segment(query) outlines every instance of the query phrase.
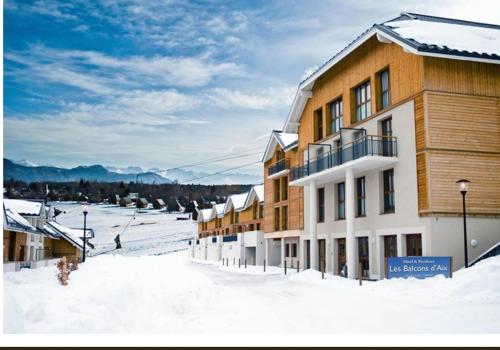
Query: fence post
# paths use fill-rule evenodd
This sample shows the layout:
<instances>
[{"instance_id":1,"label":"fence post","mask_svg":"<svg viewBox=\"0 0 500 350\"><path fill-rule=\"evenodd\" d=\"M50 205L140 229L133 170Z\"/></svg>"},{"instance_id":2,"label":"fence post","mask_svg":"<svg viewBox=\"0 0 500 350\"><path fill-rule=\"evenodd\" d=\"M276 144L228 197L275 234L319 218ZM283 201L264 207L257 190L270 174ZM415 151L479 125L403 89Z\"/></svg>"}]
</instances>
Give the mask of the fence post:
<instances>
[{"instance_id":1,"label":"fence post","mask_svg":"<svg viewBox=\"0 0 500 350\"><path fill-rule=\"evenodd\" d=\"M245 266L245 270L247 267L247 261L246 257L244 262Z\"/></svg>"},{"instance_id":2,"label":"fence post","mask_svg":"<svg viewBox=\"0 0 500 350\"><path fill-rule=\"evenodd\" d=\"M228 267L228 258L226 258L226 267Z\"/></svg>"},{"instance_id":3,"label":"fence post","mask_svg":"<svg viewBox=\"0 0 500 350\"><path fill-rule=\"evenodd\" d=\"M264 258L263 265L263 271L266 272L266 261Z\"/></svg>"},{"instance_id":4,"label":"fence post","mask_svg":"<svg viewBox=\"0 0 500 350\"><path fill-rule=\"evenodd\" d=\"M241 268L241 258L239 258L238 263L238 267Z\"/></svg>"},{"instance_id":5,"label":"fence post","mask_svg":"<svg viewBox=\"0 0 500 350\"><path fill-rule=\"evenodd\" d=\"M324 280L325 265L324 260L321 265L322 280L323 278Z\"/></svg>"},{"instance_id":6,"label":"fence post","mask_svg":"<svg viewBox=\"0 0 500 350\"><path fill-rule=\"evenodd\" d=\"M284 273L286 276L287 272L287 262L288 261L284 260Z\"/></svg>"},{"instance_id":7,"label":"fence post","mask_svg":"<svg viewBox=\"0 0 500 350\"><path fill-rule=\"evenodd\" d=\"M233 257L233 267L235 264L235 257Z\"/></svg>"},{"instance_id":8,"label":"fence post","mask_svg":"<svg viewBox=\"0 0 500 350\"><path fill-rule=\"evenodd\" d=\"M299 261L297 258L297 273L299 273Z\"/></svg>"},{"instance_id":9,"label":"fence post","mask_svg":"<svg viewBox=\"0 0 500 350\"><path fill-rule=\"evenodd\" d=\"M384 259L384 263L385 267L384 265L385 279L389 278L388 277L388 259L386 256Z\"/></svg>"}]
</instances>

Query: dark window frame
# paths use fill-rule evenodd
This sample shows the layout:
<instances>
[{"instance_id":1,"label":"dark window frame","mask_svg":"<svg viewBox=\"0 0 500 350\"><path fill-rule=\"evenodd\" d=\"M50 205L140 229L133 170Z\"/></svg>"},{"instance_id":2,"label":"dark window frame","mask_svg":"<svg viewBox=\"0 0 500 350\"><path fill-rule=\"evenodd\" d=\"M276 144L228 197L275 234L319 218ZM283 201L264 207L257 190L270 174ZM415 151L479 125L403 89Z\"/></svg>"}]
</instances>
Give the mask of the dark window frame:
<instances>
[{"instance_id":1,"label":"dark window frame","mask_svg":"<svg viewBox=\"0 0 500 350\"><path fill-rule=\"evenodd\" d=\"M356 216L359 217L365 217L366 215L366 180L365 176L357 178L356 179Z\"/></svg>"},{"instance_id":2,"label":"dark window frame","mask_svg":"<svg viewBox=\"0 0 500 350\"><path fill-rule=\"evenodd\" d=\"M387 109L391 104L391 99L390 92L391 88L390 83L390 74L389 67L386 67L378 73L379 86L378 87L379 91L378 96L379 94L379 110Z\"/></svg>"},{"instance_id":3,"label":"dark window frame","mask_svg":"<svg viewBox=\"0 0 500 350\"><path fill-rule=\"evenodd\" d=\"M317 189L317 203L318 207L317 218L317 223L321 223L325 222L325 188L323 187Z\"/></svg>"},{"instance_id":4,"label":"dark window frame","mask_svg":"<svg viewBox=\"0 0 500 350\"><path fill-rule=\"evenodd\" d=\"M394 174L394 168L383 171L383 204L384 208L383 213L395 213L395 197Z\"/></svg>"},{"instance_id":5,"label":"dark window frame","mask_svg":"<svg viewBox=\"0 0 500 350\"><path fill-rule=\"evenodd\" d=\"M312 112L314 113L314 140L316 141L320 140L324 138L324 134L323 115L323 108L321 107Z\"/></svg>"},{"instance_id":6,"label":"dark window frame","mask_svg":"<svg viewBox=\"0 0 500 350\"><path fill-rule=\"evenodd\" d=\"M341 182L336 184L337 196L337 220L345 220L345 182ZM339 190L342 188L342 191ZM342 192L342 197L341 195Z\"/></svg>"},{"instance_id":7,"label":"dark window frame","mask_svg":"<svg viewBox=\"0 0 500 350\"><path fill-rule=\"evenodd\" d=\"M359 122L368 118L372 115L371 105L371 101L372 97L370 79L369 79L354 88L355 114L354 112L355 118L355 122Z\"/></svg>"},{"instance_id":8,"label":"dark window frame","mask_svg":"<svg viewBox=\"0 0 500 350\"><path fill-rule=\"evenodd\" d=\"M343 102L342 97L338 97L329 103L330 119L330 128L329 133L330 135L339 132L341 127L343 127Z\"/></svg>"}]
</instances>

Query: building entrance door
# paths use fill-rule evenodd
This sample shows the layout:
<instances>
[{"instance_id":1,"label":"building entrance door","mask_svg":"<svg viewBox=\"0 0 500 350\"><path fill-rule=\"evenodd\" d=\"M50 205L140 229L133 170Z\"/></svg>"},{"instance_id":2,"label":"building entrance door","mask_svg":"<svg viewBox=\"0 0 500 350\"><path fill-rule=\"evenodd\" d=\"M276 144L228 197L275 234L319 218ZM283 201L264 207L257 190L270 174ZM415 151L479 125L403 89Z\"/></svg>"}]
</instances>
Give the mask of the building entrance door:
<instances>
[{"instance_id":1,"label":"building entrance door","mask_svg":"<svg viewBox=\"0 0 500 350\"><path fill-rule=\"evenodd\" d=\"M359 262L361 265L361 272L363 277L369 277L369 246L368 241L369 243L368 237L359 237L358 240L358 252Z\"/></svg>"},{"instance_id":2,"label":"building entrance door","mask_svg":"<svg viewBox=\"0 0 500 350\"><path fill-rule=\"evenodd\" d=\"M346 265L346 240L345 238L341 238L336 240L337 242L337 250L338 254L337 259L338 265L337 263L338 268L337 273L339 275L343 275L342 271L343 271ZM347 276L347 274L344 275Z\"/></svg>"},{"instance_id":3,"label":"building entrance door","mask_svg":"<svg viewBox=\"0 0 500 350\"><path fill-rule=\"evenodd\" d=\"M318 264L319 271L326 271L326 240L324 239L319 239L318 242L318 258L319 258L318 262L319 266Z\"/></svg>"},{"instance_id":4,"label":"building entrance door","mask_svg":"<svg viewBox=\"0 0 500 350\"><path fill-rule=\"evenodd\" d=\"M384 270L386 278L387 276L387 258L390 257L396 257L397 255L397 236L395 235L390 235L388 236L384 236Z\"/></svg>"}]
</instances>

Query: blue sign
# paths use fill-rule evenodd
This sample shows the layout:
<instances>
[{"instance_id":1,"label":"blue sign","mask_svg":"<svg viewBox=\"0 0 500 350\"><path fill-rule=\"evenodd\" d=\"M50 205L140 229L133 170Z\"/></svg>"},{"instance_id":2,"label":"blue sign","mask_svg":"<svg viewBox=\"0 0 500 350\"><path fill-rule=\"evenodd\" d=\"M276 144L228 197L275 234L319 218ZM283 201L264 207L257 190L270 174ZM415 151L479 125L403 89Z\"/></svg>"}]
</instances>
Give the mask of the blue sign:
<instances>
[{"instance_id":1,"label":"blue sign","mask_svg":"<svg viewBox=\"0 0 500 350\"><path fill-rule=\"evenodd\" d=\"M442 275L446 277L452 277L452 261L451 257L424 257L417 256L413 257L391 257L387 258L387 278L406 278L410 277L419 278L424 278L433 277L438 275Z\"/></svg>"}]
</instances>

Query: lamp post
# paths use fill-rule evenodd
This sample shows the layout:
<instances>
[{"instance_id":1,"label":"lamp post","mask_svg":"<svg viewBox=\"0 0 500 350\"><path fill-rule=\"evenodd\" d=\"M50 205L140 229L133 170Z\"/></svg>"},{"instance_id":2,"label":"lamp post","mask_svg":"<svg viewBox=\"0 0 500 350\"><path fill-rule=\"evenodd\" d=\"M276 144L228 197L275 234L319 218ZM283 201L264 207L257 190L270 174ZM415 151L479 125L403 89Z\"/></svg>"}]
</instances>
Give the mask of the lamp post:
<instances>
[{"instance_id":1,"label":"lamp post","mask_svg":"<svg viewBox=\"0 0 500 350\"><path fill-rule=\"evenodd\" d=\"M82 262L85 262L86 256L86 219L89 209L89 207L87 203L85 202L82 206L82 210L84 217L84 221L83 240L83 257Z\"/></svg>"},{"instance_id":2,"label":"lamp post","mask_svg":"<svg viewBox=\"0 0 500 350\"><path fill-rule=\"evenodd\" d=\"M464 251L465 265L464 263L465 268L468 268L468 255L467 238L466 217L466 211L465 198L469 187L470 181L465 179L461 179L456 182L459 190L462 195L463 203L463 214L464 236Z\"/></svg>"}]
</instances>

